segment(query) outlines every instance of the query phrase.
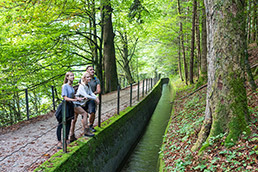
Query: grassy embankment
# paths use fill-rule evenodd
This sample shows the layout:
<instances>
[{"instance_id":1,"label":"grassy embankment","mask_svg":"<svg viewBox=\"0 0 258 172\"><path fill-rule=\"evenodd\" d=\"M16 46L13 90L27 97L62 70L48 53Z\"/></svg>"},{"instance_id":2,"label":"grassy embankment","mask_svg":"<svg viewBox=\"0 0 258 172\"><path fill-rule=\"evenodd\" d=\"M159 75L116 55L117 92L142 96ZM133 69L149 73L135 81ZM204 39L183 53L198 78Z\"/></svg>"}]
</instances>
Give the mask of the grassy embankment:
<instances>
[{"instance_id":1,"label":"grassy embankment","mask_svg":"<svg viewBox=\"0 0 258 172\"><path fill-rule=\"evenodd\" d=\"M258 132L257 128L258 124L258 89L254 92L252 92L248 83L247 84L247 90L248 106L251 117L251 121L248 123L251 130L251 135L247 136L243 133L235 146L227 148L223 145L225 136L224 134L219 135L215 138L210 138L210 146L200 154L200 152L192 152L191 149L194 144L195 143L203 121L204 120L206 99L206 87L191 95L187 96L195 90L196 90L195 85L185 86L185 84L178 79L173 82L176 89L176 97L174 103L173 113L163 141L164 146L162 151L160 152L163 157L163 165L162 170L165 171L216 171L258 171ZM255 79L258 85L258 75Z\"/></svg>"}]
</instances>

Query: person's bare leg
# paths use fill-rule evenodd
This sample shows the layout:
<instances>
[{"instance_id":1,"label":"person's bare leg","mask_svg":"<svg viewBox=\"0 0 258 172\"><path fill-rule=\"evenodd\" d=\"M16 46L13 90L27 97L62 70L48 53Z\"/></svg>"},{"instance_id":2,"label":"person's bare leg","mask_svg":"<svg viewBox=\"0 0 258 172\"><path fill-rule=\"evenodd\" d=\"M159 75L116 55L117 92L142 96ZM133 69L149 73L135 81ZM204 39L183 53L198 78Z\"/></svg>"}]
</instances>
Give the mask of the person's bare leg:
<instances>
[{"instance_id":1,"label":"person's bare leg","mask_svg":"<svg viewBox=\"0 0 258 172\"><path fill-rule=\"evenodd\" d=\"M89 121L90 125L93 125L95 120L95 113L91 113L90 116Z\"/></svg>"},{"instance_id":2,"label":"person's bare leg","mask_svg":"<svg viewBox=\"0 0 258 172\"><path fill-rule=\"evenodd\" d=\"M85 128L84 135L90 137L94 136L94 134L92 134L89 130L89 128L87 120L87 114L85 110L81 107L77 107L76 109L75 107L75 112L79 114L83 115L83 125Z\"/></svg>"},{"instance_id":3,"label":"person's bare leg","mask_svg":"<svg viewBox=\"0 0 258 172\"><path fill-rule=\"evenodd\" d=\"M87 114L86 112L85 115L83 118L83 122L85 125L84 136L93 137L94 136L93 132L92 134L88 125L88 121Z\"/></svg>"},{"instance_id":4,"label":"person's bare leg","mask_svg":"<svg viewBox=\"0 0 258 172\"><path fill-rule=\"evenodd\" d=\"M78 114L76 112L74 115L74 118L71 123L70 134L70 136L73 136L74 134L76 121L77 121Z\"/></svg>"},{"instance_id":5,"label":"person's bare leg","mask_svg":"<svg viewBox=\"0 0 258 172\"><path fill-rule=\"evenodd\" d=\"M90 114L89 123L90 130L93 132L97 132L96 131L93 126L94 125L95 117L95 113L94 112Z\"/></svg>"},{"instance_id":6,"label":"person's bare leg","mask_svg":"<svg viewBox=\"0 0 258 172\"><path fill-rule=\"evenodd\" d=\"M81 115L83 116L82 120L83 132L85 132L85 129L90 127L88 127L87 113L86 112Z\"/></svg>"}]
</instances>

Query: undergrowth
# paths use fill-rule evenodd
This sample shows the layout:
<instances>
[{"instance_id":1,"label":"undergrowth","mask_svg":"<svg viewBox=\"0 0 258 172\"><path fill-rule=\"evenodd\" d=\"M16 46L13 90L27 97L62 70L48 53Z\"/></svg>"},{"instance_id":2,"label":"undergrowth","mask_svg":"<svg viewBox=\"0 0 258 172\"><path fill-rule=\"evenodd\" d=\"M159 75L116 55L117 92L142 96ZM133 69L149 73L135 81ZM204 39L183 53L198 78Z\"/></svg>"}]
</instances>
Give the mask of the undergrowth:
<instances>
[{"instance_id":1,"label":"undergrowth","mask_svg":"<svg viewBox=\"0 0 258 172\"><path fill-rule=\"evenodd\" d=\"M178 79L174 82L177 94L174 103L174 114L170 117L172 118L166 134L164 137L164 149L160 152L163 156L163 160L165 164L163 171L206 171L204 172L215 171L258 171L258 134L257 130L258 122L258 109L257 102L258 92L251 92L249 87L247 90L248 102L251 119L249 126L252 132L249 136L245 133L242 134L237 144L232 146L231 148L227 148L223 145L227 134L221 134L215 137L209 139L209 143L205 151L200 155L196 152L192 152L191 149L196 141L204 119L206 99L206 88L203 89L190 96L185 96L187 95L195 90L196 86L185 86L185 84Z\"/></svg>"}]
</instances>

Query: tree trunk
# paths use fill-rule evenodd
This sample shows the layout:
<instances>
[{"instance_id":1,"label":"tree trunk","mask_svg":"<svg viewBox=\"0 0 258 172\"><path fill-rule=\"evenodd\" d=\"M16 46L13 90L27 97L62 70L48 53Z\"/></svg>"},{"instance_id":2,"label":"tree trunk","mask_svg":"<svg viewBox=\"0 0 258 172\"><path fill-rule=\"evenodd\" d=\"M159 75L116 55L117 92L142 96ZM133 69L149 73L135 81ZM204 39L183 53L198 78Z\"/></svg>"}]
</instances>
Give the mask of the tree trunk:
<instances>
[{"instance_id":1,"label":"tree trunk","mask_svg":"<svg viewBox=\"0 0 258 172\"><path fill-rule=\"evenodd\" d=\"M253 8L252 13L252 19L251 24L252 22L251 38L251 43L255 42L256 38L256 32L258 32L254 29L256 29L256 25L255 27L257 18L256 12L257 14L256 10L257 10L256 4L256 0L254 0L249 3L252 3L252 8L253 6L252 10Z\"/></svg>"},{"instance_id":2,"label":"tree trunk","mask_svg":"<svg viewBox=\"0 0 258 172\"><path fill-rule=\"evenodd\" d=\"M112 91L117 90L118 81L117 72L115 53L114 40L114 36L112 22L112 11L113 9L111 7L110 0L103 0L103 4L104 12L103 34L104 50L103 49L104 57L104 61L105 81L105 92L109 92Z\"/></svg>"},{"instance_id":3,"label":"tree trunk","mask_svg":"<svg viewBox=\"0 0 258 172\"><path fill-rule=\"evenodd\" d=\"M207 75L207 36L206 19L205 7L203 4L202 13L202 33L201 35L202 43L201 60L201 77L205 79L206 81Z\"/></svg>"},{"instance_id":4,"label":"tree trunk","mask_svg":"<svg viewBox=\"0 0 258 172\"><path fill-rule=\"evenodd\" d=\"M129 66L130 61L128 60L129 56L128 51L128 44L127 37L125 34L125 38L124 42L125 41L123 45L123 56L122 54L123 62L123 67L122 65L124 72L125 70L125 75L128 82L130 84L134 83L134 81L131 74L130 65Z\"/></svg>"},{"instance_id":5,"label":"tree trunk","mask_svg":"<svg viewBox=\"0 0 258 172\"><path fill-rule=\"evenodd\" d=\"M248 2L248 7L249 5L247 12L247 43L248 43L252 42L250 41L251 37L251 0L250 1L246 1Z\"/></svg>"},{"instance_id":6,"label":"tree trunk","mask_svg":"<svg viewBox=\"0 0 258 172\"><path fill-rule=\"evenodd\" d=\"M121 66L125 73L125 76L129 84L133 84L135 82L133 78L131 73L130 62L134 54L134 52L132 49L132 54L129 55L128 40L126 31L124 34L120 32L119 31L120 38L121 36L122 44L122 50L118 47L117 47L120 53L122 59L121 61L123 62L118 61L118 64ZM137 42L138 39L137 39L135 44L134 47L136 46Z\"/></svg>"},{"instance_id":7,"label":"tree trunk","mask_svg":"<svg viewBox=\"0 0 258 172\"><path fill-rule=\"evenodd\" d=\"M89 46L91 51L92 57L92 65L94 66L96 73L97 76L100 80L101 81L103 80L102 75L102 41L103 37L101 33L101 37L98 42L98 38L97 30L96 17L96 5L95 0L87 0L88 9L89 13L89 33L90 31L89 37L91 41L88 41ZM103 90L103 86L101 83L101 90ZM102 27L101 32L103 32L103 25Z\"/></svg>"},{"instance_id":8,"label":"tree trunk","mask_svg":"<svg viewBox=\"0 0 258 172\"><path fill-rule=\"evenodd\" d=\"M199 81L200 68L201 54L200 39L200 31L199 26L200 28L199 24L200 26L199 22L199 18L200 14L199 15L199 11L200 10L196 10L196 27L195 25L196 29L196 39L197 55L197 59L196 57L197 63L197 77ZM198 0L198 2L197 9L200 9L200 5Z\"/></svg>"},{"instance_id":9,"label":"tree trunk","mask_svg":"<svg viewBox=\"0 0 258 172\"><path fill-rule=\"evenodd\" d=\"M95 0L93 0L92 3L92 16L93 32L94 37L93 39L96 45L93 46L93 54L94 58L93 61L94 59L94 64L95 64L99 65L100 61L99 62L98 50L97 46L96 46L98 43L97 37L97 33L96 18L96 13Z\"/></svg>"},{"instance_id":10,"label":"tree trunk","mask_svg":"<svg viewBox=\"0 0 258 172\"><path fill-rule=\"evenodd\" d=\"M190 62L190 70L189 74L190 74L189 80L191 84L195 83L193 81L194 74L193 70L194 66L194 54L195 44L194 46L195 40L195 22L196 14L197 0L193 0L193 6L192 21L192 30L191 43L191 47Z\"/></svg>"},{"instance_id":11,"label":"tree trunk","mask_svg":"<svg viewBox=\"0 0 258 172\"><path fill-rule=\"evenodd\" d=\"M188 84L188 71L186 59L185 50L184 41L183 28L181 20L179 24L180 26L180 30L181 42L182 48L183 60L184 64L185 78L185 82L187 86ZM178 1L178 14L181 15L180 2L179 0Z\"/></svg>"},{"instance_id":12,"label":"tree trunk","mask_svg":"<svg viewBox=\"0 0 258 172\"><path fill-rule=\"evenodd\" d=\"M258 18L257 20L258 15L257 11L258 7L258 3L256 0L255 3L255 10L254 8L255 12L255 30L256 32L255 41L257 44L258 46L258 33L257 35L258 27Z\"/></svg>"},{"instance_id":13,"label":"tree trunk","mask_svg":"<svg viewBox=\"0 0 258 172\"><path fill-rule=\"evenodd\" d=\"M254 34L253 38L254 36L254 42L257 42L257 29L258 21L257 16L258 18L257 12L258 2L255 0L253 1L254 5L254 9L253 12L254 12L253 16L253 20L254 26L253 25L254 30L253 32Z\"/></svg>"},{"instance_id":14,"label":"tree trunk","mask_svg":"<svg viewBox=\"0 0 258 172\"><path fill-rule=\"evenodd\" d=\"M17 108L16 112L18 120L21 120L22 119L21 115L20 106L20 100L19 93L15 91L14 94L14 99L16 106L16 110Z\"/></svg>"},{"instance_id":15,"label":"tree trunk","mask_svg":"<svg viewBox=\"0 0 258 172\"><path fill-rule=\"evenodd\" d=\"M178 68L181 81L185 81L184 80L182 76L181 62L181 48L180 41L181 43L180 37L181 36L178 37L179 41L178 52Z\"/></svg>"},{"instance_id":16,"label":"tree trunk","mask_svg":"<svg viewBox=\"0 0 258 172\"><path fill-rule=\"evenodd\" d=\"M198 139L192 150L196 150L200 148L205 139L208 146L209 138L214 137L220 134L226 134L225 146L231 145L237 141L240 134L244 131L248 133L250 131L247 126L247 122L249 119L246 91L244 85L244 66L246 37L245 30L245 8L244 1L216 0L213 1L205 0L208 31L208 62L209 60L208 69L208 73L207 96L206 103L205 120L201 130L198 136Z\"/></svg>"}]
</instances>

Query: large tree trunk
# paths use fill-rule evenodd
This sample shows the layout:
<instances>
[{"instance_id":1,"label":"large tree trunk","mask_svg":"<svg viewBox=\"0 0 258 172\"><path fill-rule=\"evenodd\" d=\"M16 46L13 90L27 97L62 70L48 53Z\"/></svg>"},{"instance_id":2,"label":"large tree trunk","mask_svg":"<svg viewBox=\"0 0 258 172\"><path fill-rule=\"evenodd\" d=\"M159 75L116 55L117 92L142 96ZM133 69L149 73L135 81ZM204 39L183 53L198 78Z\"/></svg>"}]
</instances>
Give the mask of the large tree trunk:
<instances>
[{"instance_id":1,"label":"large tree trunk","mask_svg":"<svg viewBox=\"0 0 258 172\"><path fill-rule=\"evenodd\" d=\"M197 0L193 0L193 6L192 21L192 31L191 44L191 48L190 63L190 70L189 74L190 74L189 80L191 84L195 83L193 82L194 72L193 73L194 69L193 70L194 66L194 57L195 41L195 22L196 14Z\"/></svg>"},{"instance_id":2,"label":"large tree trunk","mask_svg":"<svg viewBox=\"0 0 258 172\"><path fill-rule=\"evenodd\" d=\"M225 142L225 146L231 144L237 141L240 134L244 131L249 131L247 127L247 120L249 120L246 91L244 85L244 66L246 37L245 34L245 20L246 20L244 12L245 8L244 1L216 0L213 1L205 0L207 17L208 35L208 75L207 96L206 103L205 120L202 128L198 136L198 140L193 148L193 150L199 149L204 141L208 141L209 137L214 137L222 133L227 135Z\"/></svg>"},{"instance_id":3,"label":"large tree trunk","mask_svg":"<svg viewBox=\"0 0 258 172\"><path fill-rule=\"evenodd\" d=\"M105 92L108 92L113 91L117 89L118 82L117 71L115 53L114 40L114 36L112 22L112 10L110 2L110 0L103 0L102 3L103 1L104 15L103 31L104 51L103 49L104 57L104 61L105 81Z\"/></svg>"},{"instance_id":4,"label":"large tree trunk","mask_svg":"<svg viewBox=\"0 0 258 172\"><path fill-rule=\"evenodd\" d=\"M206 81L207 75L207 36L206 19L205 7L203 4L202 13L202 33L201 35L202 43L201 60L201 77L205 79Z\"/></svg>"}]
</instances>

